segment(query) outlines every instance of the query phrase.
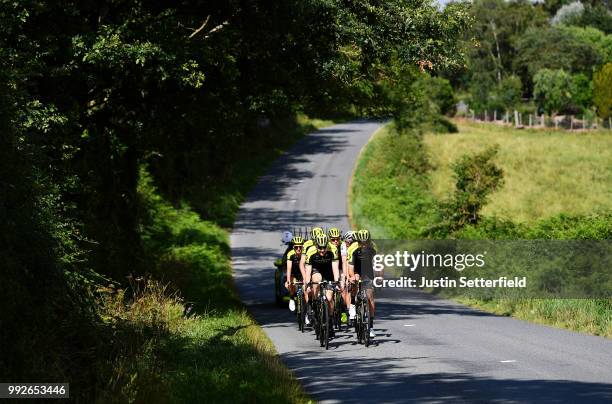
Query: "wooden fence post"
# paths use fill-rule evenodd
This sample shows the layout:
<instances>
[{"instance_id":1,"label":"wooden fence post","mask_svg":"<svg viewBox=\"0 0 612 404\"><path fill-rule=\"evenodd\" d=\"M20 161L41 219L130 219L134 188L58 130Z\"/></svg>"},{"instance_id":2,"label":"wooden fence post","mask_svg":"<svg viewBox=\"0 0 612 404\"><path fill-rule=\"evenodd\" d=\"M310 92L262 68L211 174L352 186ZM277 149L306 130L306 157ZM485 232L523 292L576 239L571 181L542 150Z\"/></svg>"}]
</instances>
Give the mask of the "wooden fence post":
<instances>
[{"instance_id":1,"label":"wooden fence post","mask_svg":"<svg viewBox=\"0 0 612 404\"><path fill-rule=\"evenodd\" d=\"M514 110L514 121L515 127L517 127L521 124L519 122L518 111L516 110Z\"/></svg>"}]
</instances>

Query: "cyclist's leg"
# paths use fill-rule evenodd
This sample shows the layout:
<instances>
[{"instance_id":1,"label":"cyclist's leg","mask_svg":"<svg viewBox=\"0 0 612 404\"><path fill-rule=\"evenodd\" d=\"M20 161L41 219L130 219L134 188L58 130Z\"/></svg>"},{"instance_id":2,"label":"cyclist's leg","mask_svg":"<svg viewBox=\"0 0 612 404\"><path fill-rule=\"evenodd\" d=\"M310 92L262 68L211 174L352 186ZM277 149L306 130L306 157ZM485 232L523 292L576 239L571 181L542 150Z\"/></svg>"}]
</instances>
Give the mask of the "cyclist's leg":
<instances>
[{"instance_id":1,"label":"cyclist's leg","mask_svg":"<svg viewBox=\"0 0 612 404\"><path fill-rule=\"evenodd\" d=\"M297 279L293 276L292 274L288 280L288 289L290 297L294 297L296 293L296 285L292 283Z\"/></svg>"},{"instance_id":2,"label":"cyclist's leg","mask_svg":"<svg viewBox=\"0 0 612 404\"><path fill-rule=\"evenodd\" d=\"M341 286L342 290L342 294L341 295L347 310L347 312L349 308L351 303L350 286L348 277L343 274Z\"/></svg>"},{"instance_id":3,"label":"cyclist's leg","mask_svg":"<svg viewBox=\"0 0 612 404\"><path fill-rule=\"evenodd\" d=\"M348 294L349 302L349 312L353 319L355 319L354 318L356 314L356 296L358 289L356 286L361 278L359 273L355 273L354 276L355 280L350 293Z\"/></svg>"},{"instance_id":4,"label":"cyclist's leg","mask_svg":"<svg viewBox=\"0 0 612 404\"><path fill-rule=\"evenodd\" d=\"M313 284L312 285L312 296L318 296L318 291L320 286L322 286L318 283L322 281L322 277L321 273L317 272L313 272L312 276L311 276Z\"/></svg>"},{"instance_id":5,"label":"cyclist's leg","mask_svg":"<svg viewBox=\"0 0 612 404\"><path fill-rule=\"evenodd\" d=\"M370 333L370 337L374 337L375 335L373 328L374 319L375 315L374 289L371 281L368 278L368 286L366 290L366 294L368 298L368 303L370 312L369 323Z\"/></svg>"},{"instance_id":6,"label":"cyclist's leg","mask_svg":"<svg viewBox=\"0 0 612 404\"><path fill-rule=\"evenodd\" d=\"M330 312L331 313L333 313L334 308L333 289L328 287L326 291L326 297Z\"/></svg>"},{"instance_id":7,"label":"cyclist's leg","mask_svg":"<svg viewBox=\"0 0 612 404\"><path fill-rule=\"evenodd\" d=\"M375 315L375 311L376 307L375 308L374 293L374 289L372 288L370 288L366 290L366 291L368 298L370 308L371 318L373 319Z\"/></svg>"}]
</instances>

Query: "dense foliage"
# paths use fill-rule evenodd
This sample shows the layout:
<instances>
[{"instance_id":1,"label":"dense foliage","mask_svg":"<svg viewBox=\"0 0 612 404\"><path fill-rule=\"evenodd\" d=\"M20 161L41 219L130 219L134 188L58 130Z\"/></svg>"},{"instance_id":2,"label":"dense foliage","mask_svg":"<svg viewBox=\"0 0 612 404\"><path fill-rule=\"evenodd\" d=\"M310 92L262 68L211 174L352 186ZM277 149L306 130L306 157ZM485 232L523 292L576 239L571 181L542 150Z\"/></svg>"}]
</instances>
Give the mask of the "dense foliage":
<instances>
[{"instance_id":1,"label":"dense foliage","mask_svg":"<svg viewBox=\"0 0 612 404\"><path fill-rule=\"evenodd\" d=\"M612 60L612 11L608 2L604 0L580 1L566 1L546 0L542 2L531 2L527 0L476 0L471 4L470 12L475 22L472 28L465 36L464 43L468 53L468 69L444 73L473 111L480 112L496 110L500 112L516 109L532 113L552 113L593 114L595 102L591 93L593 74ZM566 88L571 101L560 103L556 92L544 93L535 89L537 79L550 75L549 71L556 71L558 76L570 75L574 84ZM556 99L547 100L549 94ZM531 105L530 100L538 101Z\"/></svg>"},{"instance_id":2,"label":"dense foliage","mask_svg":"<svg viewBox=\"0 0 612 404\"><path fill-rule=\"evenodd\" d=\"M361 1L321 0L269 2L254 0L157 2L113 0L96 2L26 0L0 2L0 20L4 34L0 40L0 214L2 234L0 283L4 286L0 310L1 380L46 380L50 376L91 387L79 390L82 398L123 382L95 367L114 362L94 298L101 284L125 284L126 276L154 272L172 282L174 275L156 261L183 262L194 252L168 246L171 219L156 219L160 212L190 205L196 213L184 213L210 220L197 226L231 226L239 201L277 148L286 147L297 134L296 113L340 116L360 114L387 115L404 107L412 99L391 89L411 87L419 68L445 69L462 64L457 40L470 19L462 5L452 5L441 11L429 1ZM227 259L227 254L210 241L205 252L198 250L197 269L215 272L214 266L199 263ZM148 201L156 199L143 194L143 180L167 203L167 210L156 210ZM167 264L180 274L180 264ZM214 282L202 274L198 282ZM211 233L204 228L195 235Z\"/></svg>"}]
</instances>

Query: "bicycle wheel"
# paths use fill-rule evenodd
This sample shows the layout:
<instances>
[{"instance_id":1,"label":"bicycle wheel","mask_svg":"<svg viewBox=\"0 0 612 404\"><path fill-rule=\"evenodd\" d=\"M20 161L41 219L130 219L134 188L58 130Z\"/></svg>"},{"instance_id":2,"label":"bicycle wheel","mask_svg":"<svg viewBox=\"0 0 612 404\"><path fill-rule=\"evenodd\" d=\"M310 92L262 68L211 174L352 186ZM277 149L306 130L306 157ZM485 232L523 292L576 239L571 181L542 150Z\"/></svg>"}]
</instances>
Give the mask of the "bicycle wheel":
<instances>
[{"instance_id":1,"label":"bicycle wheel","mask_svg":"<svg viewBox=\"0 0 612 404\"><path fill-rule=\"evenodd\" d=\"M343 311L342 308L342 304L343 300L341 294L336 291L334 295L335 296L334 303L334 325L337 330L340 331L341 329L342 324L341 317Z\"/></svg>"},{"instance_id":2,"label":"bicycle wheel","mask_svg":"<svg viewBox=\"0 0 612 404\"><path fill-rule=\"evenodd\" d=\"M361 344L363 340L362 331L362 320L363 322L361 306L360 302L356 302L356 308L355 327L357 336L357 340L359 344Z\"/></svg>"},{"instance_id":3,"label":"bicycle wheel","mask_svg":"<svg viewBox=\"0 0 612 404\"><path fill-rule=\"evenodd\" d=\"M300 331L303 333L305 329L305 319L307 310L307 306L305 301L303 293L302 292L299 296L299 302L300 310L299 317Z\"/></svg>"},{"instance_id":4,"label":"bicycle wheel","mask_svg":"<svg viewBox=\"0 0 612 404\"><path fill-rule=\"evenodd\" d=\"M366 298L362 300L363 321L363 336L365 346L368 347L371 341L370 334L370 311L369 302L366 296Z\"/></svg>"},{"instance_id":5,"label":"bicycle wheel","mask_svg":"<svg viewBox=\"0 0 612 404\"><path fill-rule=\"evenodd\" d=\"M302 318L303 304L302 295L300 290L298 290L296 297L296 317L298 326L298 330L303 330L303 323Z\"/></svg>"},{"instance_id":6,"label":"bicycle wheel","mask_svg":"<svg viewBox=\"0 0 612 404\"><path fill-rule=\"evenodd\" d=\"M320 337L321 328L320 327L320 315L319 302L320 301L316 300L313 303L313 327L315 331L315 338L317 341Z\"/></svg>"},{"instance_id":7,"label":"bicycle wheel","mask_svg":"<svg viewBox=\"0 0 612 404\"><path fill-rule=\"evenodd\" d=\"M320 345L321 347L325 346L328 350L329 334L330 321L329 314L329 309L326 302L321 302L321 326Z\"/></svg>"}]
</instances>

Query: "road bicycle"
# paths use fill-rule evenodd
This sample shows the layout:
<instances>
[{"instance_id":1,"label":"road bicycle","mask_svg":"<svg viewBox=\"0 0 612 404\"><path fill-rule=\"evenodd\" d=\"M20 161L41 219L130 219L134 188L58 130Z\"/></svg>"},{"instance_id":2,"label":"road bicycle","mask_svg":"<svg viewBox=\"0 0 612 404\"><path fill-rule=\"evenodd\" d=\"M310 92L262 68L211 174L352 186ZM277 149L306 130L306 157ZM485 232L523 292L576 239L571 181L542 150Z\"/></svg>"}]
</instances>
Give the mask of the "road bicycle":
<instances>
[{"instance_id":1,"label":"road bicycle","mask_svg":"<svg viewBox=\"0 0 612 404\"><path fill-rule=\"evenodd\" d=\"M293 284L297 286L296 297L296 308L295 312L299 331L304 332L306 312L307 310L306 304L304 296L303 281L294 281Z\"/></svg>"},{"instance_id":2,"label":"road bicycle","mask_svg":"<svg viewBox=\"0 0 612 404\"><path fill-rule=\"evenodd\" d=\"M325 292L331 288L334 294L332 300L333 302L337 292L335 287L339 282L323 281L321 282L314 282L311 284L320 284L318 295L313 302L315 313L314 325L316 338L320 341L320 346L328 350L329 346L330 334L331 334L333 325L330 316L329 307L327 303L326 293Z\"/></svg>"},{"instance_id":3,"label":"road bicycle","mask_svg":"<svg viewBox=\"0 0 612 404\"><path fill-rule=\"evenodd\" d=\"M344 304L341 293L334 292L334 309L332 317L333 325L336 330L340 331L342 326L341 317L342 312L343 314L344 308Z\"/></svg>"},{"instance_id":4,"label":"road bicycle","mask_svg":"<svg viewBox=\"0 0 612 404\"><path fill-rule=\"evenodd\" d=\"M359 280L357 283L357 293L355 298L356 316L355 326L356 330L358 343L362 343L367 347L371 344L370 330L370 320L371 316L369 300L367 293L367 289L371 288L371 281L367 280Z\"/></svg>"}]
</instances>

